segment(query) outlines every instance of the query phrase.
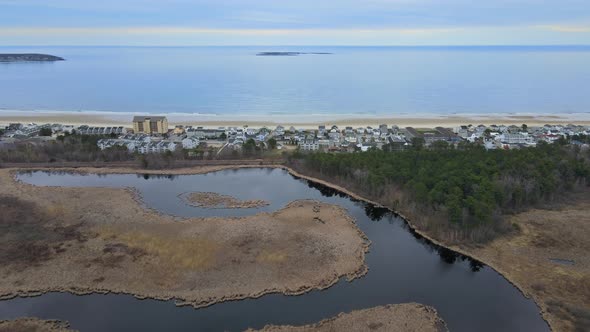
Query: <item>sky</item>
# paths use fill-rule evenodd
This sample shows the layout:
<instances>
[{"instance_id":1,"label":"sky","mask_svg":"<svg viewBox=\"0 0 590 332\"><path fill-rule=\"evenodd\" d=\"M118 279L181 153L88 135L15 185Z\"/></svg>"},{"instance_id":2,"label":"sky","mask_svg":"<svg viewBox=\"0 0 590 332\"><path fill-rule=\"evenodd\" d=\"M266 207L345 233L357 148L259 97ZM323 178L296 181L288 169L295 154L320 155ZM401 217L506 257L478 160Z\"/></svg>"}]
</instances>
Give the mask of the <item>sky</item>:
<instances>
[{"instance_id":1,"label":"sky","mask_svg":"<svg viewBox=\"0 0 590 332\"><path fill-rule=\"evenodd\" d=\"M590 0L97 0L0 0L0 46L19 45L126 45L141 46L222 45L590 45Z\"/></svg>"}]
</instances>

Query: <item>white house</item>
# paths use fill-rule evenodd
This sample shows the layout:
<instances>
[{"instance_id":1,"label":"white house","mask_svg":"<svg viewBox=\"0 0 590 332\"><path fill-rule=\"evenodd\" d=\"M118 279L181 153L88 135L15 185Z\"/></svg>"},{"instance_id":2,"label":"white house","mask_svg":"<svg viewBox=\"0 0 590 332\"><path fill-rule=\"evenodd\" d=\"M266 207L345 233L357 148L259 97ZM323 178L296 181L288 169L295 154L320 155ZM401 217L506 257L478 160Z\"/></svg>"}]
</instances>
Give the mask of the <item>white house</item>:
<instances>
[{"instance_id":1,"label":"white house","mask_svg":"<svg viewBox=\"0 0 590 332\"><path fill-rule=\"evenodd\" d=\"M97 141L97 146L102 150L104 150L113 146L113 140L109 139L101 139Z\"/></svg>"},{"instance_id":2,"label":"white house","mask_svg":"<svg viewBox=\"0 0 590 332\"><path fill-rule=\"evenodd\" d=\"M336 141L340 140L340 132L335 129L331 129L328 135L331 140L336 140Z\"/></svg>"},{"instance_id":3,"label":"white house","mask_svg":"<svg viewBox=\"0 0 590 332\"><path fill-rule=\"evenodd\" d=\"M261 142L265 141L265 140L267 136L267 134L259 134L256 136L256 140Z\"/></svg>"},{"instance_id":4,"label":"white house","mask_svg":"<svg viewBox=\"0 0 590 332\"><path fill-rule=\"evenodd\" d=\"M137 147L137 151L138 153L143 154L149 153L149 143L140 143Z\"/></svg>"},{"instance_id":5,"label":"white house","mask_svg":"<svg viewBox=\"0 0 590 332\"><path fill-rule=\"evenodd\" d=\"M335 143L327 139L322 139L318 140L319 149L323 149L326 150L330 148L335 146Z\"/></svg>"},{"instance_id":6,"label":"white house","mask_svg":"<svg viewBox=\"0 0 590 332\"><path fill-rule=\"evenodd\" d=\"M137 143L132 141L131 142L127 142L126 145L127 148L129 152L131 152L135 151L136 147L137 147Z\"/></svg>"},{"instance_id":7,"label":"white house","mask_svg":"<svg viewBox=\"0 0 590 332\"><path fill-rule=\"evenodd\" d=\"M299 148L304 151L315 151L319 150L320 147L318 141L314 140L300 140L299 143Z\"/></svg>"},{"instance_id":8,"label":"white house","mask_svg":"<svg viewBox=\"0 0 590 332\"><path fill-rule=\"evenodd\" d=\"M359 143L359 144L355 145L363 152L367 152L371 146L369 145L364 145Z\"/></svg>"},{"instance_id":9,"label":"white house","mask_svg":"<svg viewBox=\"0 0 590 332\"><path fill-rule=\"evenodd\" d=\"M184 138L181 142L183 150L184 149L194 149L198 147L200 142L197 138L191 137L186 137L188 138Z\"/></svg>"},{"instance_id":10,"label":"white house","mask_svg":"<svg viewBox=\"0 0 590 332\"><path fill-rule=\"evenodd\" d=\"M497 149L498 146L497 145L495 141L491 140L486 140L484 143L484 147L486 150L490 150Z\"/></svg>"},{"instance_id":11,"label":"white house","mask_svg":"<svg viewBox=\"0 0 590 332\"><path fill-rule=\"evenodd\" d=\"M528 142L529 141L528 136L529 135L524 135L520 133L507 133L507 132L501 135L500 134L500 139L503 143L512 144L524 144Z\"/></svg>"},{"instance_id":12,"label":"white house","mask_svg":"<svg viewBox=\"0 0 590 332\"><path fill-rule=\"evenodd\" d=\"M176 150L177 146L177 144L173 142L161 142L157 144L159 145L161 144L160 152L172 151L170 152L172 152Z\"/></svg>"},{"instance_id":13,"label":"white house","mask_svg":"<svg viewBox=\"0 0 590 332\"><path fill-rule=\"evenodd\" d=\"M466 140L473 143L474 142L478 140L478 139L482 137L482 134L480 133L472 133L470 136L466 137Z\"/></svg>"}]
</instances>

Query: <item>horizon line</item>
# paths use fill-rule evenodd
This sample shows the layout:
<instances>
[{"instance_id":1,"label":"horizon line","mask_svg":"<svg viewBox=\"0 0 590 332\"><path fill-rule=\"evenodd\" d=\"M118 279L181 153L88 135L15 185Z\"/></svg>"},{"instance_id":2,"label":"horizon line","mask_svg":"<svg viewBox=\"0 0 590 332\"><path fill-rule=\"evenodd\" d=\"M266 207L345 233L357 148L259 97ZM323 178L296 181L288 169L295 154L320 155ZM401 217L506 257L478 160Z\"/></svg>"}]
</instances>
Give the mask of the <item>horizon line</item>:
<instances>
[{"instance_id":1,"label":"horizon line","mask_svg":"<svg viewBox=\"0 0 590 332\"><path fill-rule=\"evenodd\" d=\"M419 48L436 47L590 47L590 44L429 44L421 45L417 44L413 45L402 45L398 44L386 45L381 44L369 45L339 44L335 45L325 44L327 45L315 44L306 45L304 44L293 45L263 44L258 44L246 45L238 44L210 45L156 45L149 44L143 45L139 45L93 44L85 44L81 45L69 44L29 44L27 45L0 45L0 48L21 47L139 47L171 47L169 48L178 47L415 47Z\"/></svg>"}]
</instances>

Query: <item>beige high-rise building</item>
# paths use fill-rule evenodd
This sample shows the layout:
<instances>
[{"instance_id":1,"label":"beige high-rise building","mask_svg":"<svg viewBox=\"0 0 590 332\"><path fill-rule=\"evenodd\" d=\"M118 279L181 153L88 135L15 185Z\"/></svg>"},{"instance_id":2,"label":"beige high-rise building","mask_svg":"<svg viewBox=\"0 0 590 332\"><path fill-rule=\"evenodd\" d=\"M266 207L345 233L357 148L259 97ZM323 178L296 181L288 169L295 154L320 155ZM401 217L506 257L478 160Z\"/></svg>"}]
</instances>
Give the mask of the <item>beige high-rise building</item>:
<instances>
[{"instance_id":1,"label":"beige high-rise building","mask_svg":"<svg viewBox=\"0 0 590 332\"><path fill-rule=\"evenodd\" d=\"M133 128L135 133L158 134L164 134L168 132L168 122L166 117L162 116L135 116L133 119Z\"/></svg>"}]
</instances>

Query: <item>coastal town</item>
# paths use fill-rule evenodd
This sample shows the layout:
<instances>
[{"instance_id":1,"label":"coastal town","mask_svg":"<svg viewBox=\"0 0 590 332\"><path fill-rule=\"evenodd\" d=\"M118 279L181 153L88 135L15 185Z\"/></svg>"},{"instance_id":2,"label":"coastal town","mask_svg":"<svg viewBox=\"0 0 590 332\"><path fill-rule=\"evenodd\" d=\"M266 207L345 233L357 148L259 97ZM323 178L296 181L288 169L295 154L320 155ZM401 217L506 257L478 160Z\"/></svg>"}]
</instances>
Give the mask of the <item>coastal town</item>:
<instances>
[{"instance_id":1,"label":"coastal town","mask_svg":"<svg viewBox=\"0 0 590 332\"><path fill-rule=\"evenodd\" d=\"M560 139L568 139L573 144L588 147L587 141L576 139L590 134L590 126L570 124L564 125L527 126L505 125L465 125L448 128L441 127L429 128L400 127L386 124L362 127L327 125L321 125L314 129L304 129L279 125L273 128L264 127L256 128L247 126L239 127L211 127L177 125L169 126L167 118L162 116L135 116L129 127L121 126L100 127L85 125L76 126L61 124L13 123L0 129L0 144L5 145L10 143L51 141L63 136L76 134L102 137L96 143L102 151L113 147L126 148L128 152L141 154L173 152L179 150L209 149L218 154L240 152L246 144L268 150L300 151L345 152L366 151L370 149L379 149L387 151L400 151L418 145L425 147L440 147L456 145L466 142L482 145L486 150L501 149L517 149L536 146L540 142L552 143Z\"/></svg>"},{"instance_id":2,"label":"coastal town","mask_svg":"<svg viewBox=\"0 0 590 332\"><path fill-rule=\"evenodd\" d=\"M67 0L0 0L0 328L0 332L127 332L131 331L360 332L590 332L590 54L590 0L451 1L429 0L251 0L105 0L98 2Z\"/></svg>"}]
</instances>

